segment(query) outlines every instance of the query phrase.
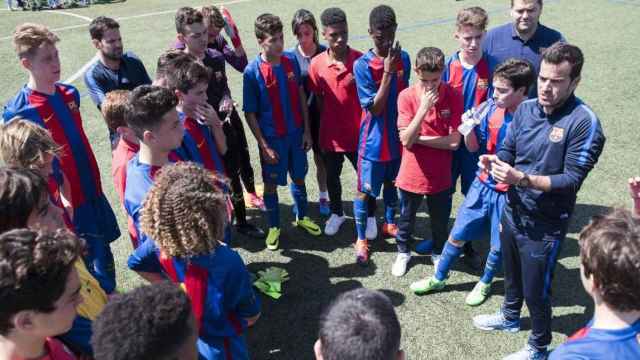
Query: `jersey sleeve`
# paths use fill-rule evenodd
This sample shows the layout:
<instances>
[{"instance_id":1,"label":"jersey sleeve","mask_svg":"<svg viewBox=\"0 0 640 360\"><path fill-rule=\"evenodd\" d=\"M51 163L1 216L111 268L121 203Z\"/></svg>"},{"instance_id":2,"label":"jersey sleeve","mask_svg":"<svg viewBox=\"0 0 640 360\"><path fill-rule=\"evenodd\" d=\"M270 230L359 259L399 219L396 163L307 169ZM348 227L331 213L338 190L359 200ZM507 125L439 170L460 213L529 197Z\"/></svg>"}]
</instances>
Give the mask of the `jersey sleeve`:
<instances>
[{"instance_id":1,"label":"jersey sleeve","mask_svg":"<svg viewBox=\"0 0 640 360\"><path fill-rule=\"evenodd\" d=\"M407 128L415 115L415 110L411 104L413 89L411 88L407 88L400 93L398 99L398 116L397 125L398 129Z\"/></svg>"},{"instance_id":2,"label":"jersey sleeve","mask_svg":"<svg viewBox=\"0 0 640 360\"><path fill-rule=\"evenodd\" d=\"M226 62L230 64L233 68L240 72L243 72L247 65L248 61L246 53L238 55L232 47L228 43L225 38L220 34L216 39L217 44L219 49L222 49L223 54Z\"/></svg>"},{"instance_id":3,"label":"jersey sleeve","mask_svg":"<svg viewBox=\"0 0 640 360\"><path fill-rule=\"evenodd\" d=\"M605 138L599 121L595 114L583 104L582 106L586 113L584 117L580 119L570 133L567 142L567 149L564 161L564 173L558 174L550 175L551 187L551 191L563 193L569 192L576 193L581 186L583 181L596 164L604 146Z\"/></svg>"},{"instance_id":4,"label":"jersey sleeve","mask_svg":"<svg viewBox=\"0 0 640 360\"><path fill-rule=\"evenodd\" d=\"M131 270L138 272L162 273L162 267L158 258L158 250L154 242L150 239L146 239L128 258L127 265Z\"/></svg>"},{"instance_id":5,"label":"jersey sleeve","mask_svg":"<svg viewBox=\"0 0 640 360\"><path fill-rule=\"evenodd\" d=\"M253 289L248 270L240 256L237 252L230 250L232 254L231 257L232 268L229 273L229 278L226 282L225 296L228 296L231 306L240 318L248 318L256 316L260 313L260 301Z\"/></svg>"},{"instance_id":6,"label":"jersey sleeve","mask_svg":"<svg viewBox=\"0 0 640 360\"><path fill-rule=\"evenodd\" d=\"M517 137L518 127L521 121L522 115L522 106L520 106L513 115L513 119L510 123L507 129L506 133L505 138L502 145L496 154L499 159L512 165L513 165L515 161L516 151L516 141Z\"/></svg>"},{"instance_id":7,"label":"jersey sleeve","mask_svg":"<svg viewBox=\"0 0 640 360\"><path fill-rule=\"evenodd\" d=\"M90 70L85 73L84 77L84 81L88 91L90 97L96 106L100 109L101 105L104 100L106 94L105 91L105 87L101 80L94 75L93 71Z\"/></svg>"},{"instance_id":8,"label":"jersey sleeve","mask_svg":"<svg viewBox=\"0 0 640 360\"><path fill-rule=\"evenodd\" d=\"M259 113L259 104L260 92L256 71L253 66L248 66L245 70L243 74L243 111L250 113Z\"/></svg>"},{"instance_id":9,"label":"jersey sleeve","mask_svg":"<svg viewBox=\"0 0 640 360\"><path fill-rule=\"evenodd\" d=\"M404 82L408 85L409 83L411 72L411 60L409 55L406 51L402 51L403 74L403 78Z\"/></svg>"},{"instance_id":10,"label":"jersey sleeve","mask_svg":"<svg viewBox=\"0 0 640 360\"><path fill-rule=\"evenodd\" d=\"M354 64L354 72L358 96L360 104L363 109L368 109L373 105L374 99L378 90L378 87L374 80L368 65L365 59L361 58Z\"/></svg>"}]
</instances>

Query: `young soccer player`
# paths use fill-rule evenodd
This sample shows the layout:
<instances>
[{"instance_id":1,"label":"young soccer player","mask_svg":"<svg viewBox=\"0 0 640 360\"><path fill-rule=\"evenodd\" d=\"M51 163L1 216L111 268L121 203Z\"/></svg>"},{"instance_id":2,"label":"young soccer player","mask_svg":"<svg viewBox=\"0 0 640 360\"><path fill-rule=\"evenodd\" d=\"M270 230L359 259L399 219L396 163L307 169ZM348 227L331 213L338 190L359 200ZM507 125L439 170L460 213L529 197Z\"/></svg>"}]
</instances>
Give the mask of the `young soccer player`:
<instances>
[{"instance_id":1,"label":"young soccer player","mask_svg":"<svg viewBox=\"0 0 640 360\"><path fill-rule=\"evenodd\" d=\"M331 217L326 222L324 231L326 235L335 235L345 220L342 202L342 189L340 177L345 156L356 170L357 146L358 133L362 112L358 99L353 69L355 62L363 53L348 46L348 30L347 17L343 10L335 7L324 10L321 15L322 35L328 45L328 49L313 58L309 67L309 87L316 99L317 111L320 115L319 143L320 153L324 162L327 173L327 184L330 202ZM375 213L375 198L369 197L368 216L373 217Z\"/></svg>"},{"instance_id":2,"label":"young soccer player","mask_svg":"<svg viewBox=\"0 0 640 360\"><path fill-rule=\"evenodd\" d=\"M319 211L321 215L328 216L330 212L327 188L327 176L326 169L321 157L321 150L319 144L320 118L320 112L317 106L317 99L310 89L309 74L309 67L313 58L326 50L326 46L319 43L318 38L318 30L315 18L311 12L305 9L299 9L294 14L291 24L293 34L297 39L298 43L287 51L294 55L300 67L302 80L303 85L307 99L307 109L309 116L310 131L313 144L312 145L314 161L316 168L316 179L318 184L319 194Z\"/></svg>"},{"instance_id":3,"label":"young soccer player","mask_svg":"<svg viewBox=\"0 0 640 360\"><path fill-rule=\"evenodd\" d=\"M198 360L197 346L198 329L188 296L181 288L169 282L161 282L156 284L141 286L125 294L115 296L104 309L94 323L94 333L92 339L95 360L175 359L184 360Z\"/></svg>"},{"instance_id":4,"label":"young soccer player","mask_svg":"<svg viewBox=\"0 0 640 360\"><path fill-rule=\"evenodd\" d=\"M174 78L170 83L176 88L179 99L179 111L185 113L184 122L187 134L184 144L194 156L184 159L202 163L206 168L227 174L231 179L231 189L233 193L233 204L237 222L235 227L238 232L254 238L264 238L265 234L261 229L247 222L243 190L241 180L241 164L243 160L239 155L245 148L238 133L231 122L237 123L242 127L240 118L233 105L225 71L225 60L221 52L206 47L206 38L204 34L207 30L203 23L202 14L194 9L186 7L179 10L176 16L176 26L179 39L184 42L186 52L203 63L178 61L175 66L181 66L169 77ZM194 146L203 142L207 137L206 145L198 149ZM194 142L189 141L189 136L193 137ZM208 126L201 122L206 119ZM215 144L219 149L210 148ZM226 119L222 123L219 118ZM232 144L232 148L228 148L228 144Z\"/></svg>"},{"instance_id":5,"label":"young soccer player","mask_svg":"<svg viewBox=\"0 0 640 360\"><path fill-rule=\"evenodd\" d=\"M395 276L404 276L411 256L408 243L411 239L417 212L425 196L427 201L432 233L434 241L433 258L435 264L441 253L447 236L448 222L452 205L451 182L451 169L452 153L460 144L461 136L457 129L459 125L462 112L461 99L455 90L441 80L445 64L444 54L439 48L427 47L420 50L416 57L414 70L419 82L402 91L398 98L398 127L403 148L401 163L396 182L400 192L401 211L398 232L396 240L398 253L391 272Z\"/></svg>"},{"instance_id":6,"label":"young soccer player","mask_svg":"<svg viewBox=\"0 0 640 360\"><path fill-rule=\"evenodd\" d=\"M14 34L13 41L21 66L29 72L29 81L5 107L3 115L5 123L17 116L30 120L47 129L56 143L65 150L54 164L54 174L63 173L69 180L71 193L65 195L73 208L73 222L78 235L86 240L88 248L87 262L93 272L107 291L112 292L116 285L113 257L109 244L120 236L119 230L115 216L102 190L99 169L92 150L83 129L79 106L80 97L77 89L69 85L58 83L60 76L60 63L56 46L58 37L42 25L26 23L18 26Z\"/></svg>"},{"instance_id":7,"label":"young soccer player","mask_svg":"<svg viewBox=\"0 0 640 360\"><path fill-rule=\"evenodd\" d=\"M482 51L482 44L488 22L488 16L485 10L479 7L470 7L458 11L456 22L456 29L454 36L458 43L459 49L447 61L443 79L463 97L464 112L479 105L487 99L491 80L489 59ZM454 191L459 177L461 193L466 196L475 176L477 168L478 154L467 149L466 145L463 141L454 153L452 167L452 182ZM474 269L479 269L481 264L479 256L472 247L471 243L466 243L464 249L466 263Z\"/></svg>"},{"instance_id":8,"label":"young soccer player","mask_svg":"<svg viewBox=\"0 0 640 360\"><path fill-rule=\"evenodd\" d=\"M376 237L378 232L367 234L367 228L377 228L374 217L368 217L367 201L371 197L376 198L384 184L385 222L382 229L384 236L395 237L397 230L395 215L398 196L394 182L400 166L401 144L398 136L397 121L397 99L400 92L408 86L411 65L409 55L402 50L398 42L394 43L397 26L395 12L389 6L381 5L371 10L369 17L369 34L373 41L374 47L356 61L354 65L355 80L360 104L365 113L360 128L358 151L358 193L354 202L354 214L357 236L355 247L357 263L365 265L369 258L368 240Z\"/></svg>"},{"instance_id":9,"label":"young soccer player","mask_svg":"<svg viewBox=\"0 0 640 360\"><path fill-rule=\"evenodd\" d=\"M54 337L67 331L71 328L76 312L76 308L82 301L80 280L74 266L83 249L83 242L70 232L65 230L54 232L17 229L0 235L0 301L2 308L0 315L0 359L34 359L71 360L76 358L61 342Z\"/></svg>"},{"instance_id":10,"label":"young soccer player","mask_svg":"<svg viewBox=\"0 0 640 360\"><path fill-rule=\"evenodd\" d=\"M128 216L132 219L138 238L138 244L142 244L147 235L140 232L140 212L146 195L153 183L156 172L164 165L170 162L170 154L181 146L185 131L180 121L176 108L178 100L175 94L168 89L156 86L143 85L133 90L129 96L125 118L128 127L132 129L139 141L140 151L128 162L126 172L126 187L124 195L124 206Z\"/></svg>"},{"instance_id":11,"label":"young soccer player","mask_svg":"<svg viewBox=\"0 0 640 360\"><path fill-rule=\"evenodd\" d=\"M422 293L442 289L445 285L448 274L454 263L461 254L464 243L482 238L488 232L490 236L490 249L482 277L466 298L466 303L471 306L477 306L484 302L490 292L490 286L495 274L501 268L500 220L505 203L509 184L499 183L484 171L479 171L458 211L454 225L432 277L412 284L412 290L418 293ZM533 66L525 60L510 59L496 68L493 77L493 97L481 106L486 109L477 126L466 134L464 138L469 150L481 154L495 154L501 147L514 112L521 103L527 99L529 88L534 83L535 75ZM466 120L473 122L474 118Z\"/></svg>"},{"instance_id":12,"label":"young soccer player","mask_svg":"<svg viewBox=\"0 0 640 360\"><path fill-rule=\"evenodd\" d=\"M114 188L120 199L120 203L124 206L124 195L126 187L126 170L128 161L132 159L139 150L139 142L132 129L127 126L125 119L126 108L129 94L129 90L114 90L106 94L101 106L101 112L110 132L117 135L116 142L112 151L112 175L114 184ZM128 219L128 233L134 249L138 246L138 235L132 220L129 216Z\"/></svg>"},{"instance_id":13,"label":"young soccer player","mask_svg":"<svg viewBox=\"0 0 640 360\"><path fill-rule=\"evenodd\" d=\"M266 245L269 250L275 250L279 247L280 227L279 206L277 185L287 186L287 171L291 178L290 189L295 203L297 220L293 223L315 237L321 234L321 229L307 216L307 193L305 185L305 178L308 168L306 153L311 147L310 128L305 94L301 81L300 69L295 58L288 54L283 54L284 41L282 23L278 17L269 13L258 16L255 22L255 33L261 52L246 68L243 77L243 108L247 122L257 141L260 151L263 181L265 185L264 200L268 215L269 232L266 239Z\"/></svg>"},{"instance_id":14,"label":"young soccer player","mask_svg":"<svg viewBox=\"0 0 640 360\"><path fill-rule=\"evenodd\" d=\"M314 345L315 356L317 360L335 360L339 359L362 360L402 360L406 357L400 348L401 332L400 324L392 304L388 298L381 292L363 288L359 288L342 294L334 301L321 317L320 322L319 338Z\"/></svg>"},{"instance_id":15,"label":"young soccer player","mask_svg":"<svg viewBox=\"0 0 640 360\"><path fill-rule=\"evenodd\" d=\"M42 168L27 170L23 168L10 168L2 167L0 171L0 233L19 228L29 228L37 230L54 231L65 227L64 214L62 208L52 202L52 198L47 189L46 178L40 175ZM81 285L82 302L77 308L77 314L70 329L59 336L74 352L91 356L92 350L90 343L92 322L107 302L107 295L98 282L88 271L82 259L78 259L75 263ZM29 145L35 145L32 140Z\"/></svg>"},{"instance_id":16,"label":"young soccer player","mask_svg":"<svg viewBox=\"0 0 640 360\"><path fill-rule=\"evenodd\" d=\"M151 237L129 257L129 267L148 280L155 281L162 278L162 274L184 287L192 302L201 342L199 347L200 355L207 359L250 359L243 334L260 316L260 303L253 290L249 274L239 254L221 243L227 216L225 209L226 196L223 189L227 185L220 176L189 162L181 162L162 169L149 193L142 212L142 230Z\"/></svg>"},{"instance_id":17,"label":"young soccer player","mask_svg":"<svg viewBox=\"0 0 640 360\"><path fill-rule=\"evenodd\" d=\"M580 268L582 284L595 303L594 317L587 326L577 332L550 354L549 360L572 359L592 359L596 360L615 359L640 359L640 273L640 264L637 260L640 256L640 218L627 210L617 209L606 215L595 217L581 232L579 238L581 264Z\"/></svg>"}]
</instances>

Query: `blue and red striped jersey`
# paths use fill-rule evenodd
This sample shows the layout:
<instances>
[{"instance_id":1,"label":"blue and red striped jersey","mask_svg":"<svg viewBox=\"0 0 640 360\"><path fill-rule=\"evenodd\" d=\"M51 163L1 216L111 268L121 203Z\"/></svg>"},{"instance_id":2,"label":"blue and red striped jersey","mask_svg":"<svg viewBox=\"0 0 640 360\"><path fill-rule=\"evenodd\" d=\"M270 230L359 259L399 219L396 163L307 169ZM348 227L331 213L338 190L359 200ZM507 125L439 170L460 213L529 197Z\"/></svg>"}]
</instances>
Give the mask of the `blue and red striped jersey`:
<instances>
[{"instance_id":1,"label":"blue and red striped jersey","mask_svg":"<svg viewBox=\"0 0 640 360\"><path fill-rule=\"evenodd\" d=\"M490 66L488 57L485 54L476 65L470 68L466 68L462 63L459 57L459 52L456 52L447 60L442 79L463 96L464 111L465 111L484 102L487 98L491 83L491 77Z\"/></svg>"},{"instance_id":2,"label":"blue and red striped jersey","mask_svg":"<svg viewBox=\"0 0 640 360\"><path fill-rule=\"evenodd\" d=\"M474 128L479 147L478 155L489 154L495 154L501 148L509 125L514 115L505 111L506 109L497 107L493 99L488 99L486 105L488 108L479 125ZM504 192L508 190L509 184L497 183L491 175L478 169L477 175L479 180L492 189L498 191Z\"/></svg>"},{"instance_id":3,"label":"blue and red striped jersey","mask_svg":"<svg viewBox=\"0 0 640 360\"><path fill-rule=\"evenodd\" d=\"M185 129L182 145L178 152L182 161L192 161L197 163L207 169L223 175L225 174L224 164L221 155L219 154L216 141L208 126L200 123L181 112L178 113Z\"/></svg>"},{"instance_id":4,"label":"blue and red striped jersey","mask_svg":"<svg viewBox=\"0 0 640 360\"><path fill-rule=\"evenodd\" d=\"M280 137L302 131L303 127L302 109L299 97L299 88L302 84L301 70L294 55L285 52L281 57L280 65L273 65L265 61L258 55L246 68L243 74L243 111L256 114L260 129L265 137Z\"/></svg>"},{"instance_id":5,"label":"blue and red striped jersey","mask_svg":"<svg viewBox=\"0 0 640 360\"><path fill-rule=\"evenodd\" d=\"M376 56L372 49L355 61L353 68L360 105L363 109L363 118L360 125L358 148L359 156L372 161L388 161L400 158L401 154L401 146L397 127L398 109L397 102L399 93L408 86L411 69L411 62L407 52L402 51L400 60L396 67L398 71L392 75L389 94L384 112L377 116L372 114L368 109L372 106L384 73L384 59Z\"/></svg>"},{"instance_id":6,"label":"blue and red striped jersey","mask_svg":"<svg viewBox=\"0 0 640 360\"><path fill-rule=\"evenodd\" d=\"M587 326L577 332L552 352L549 358L550 360L573 359L595 360L618 359L640 359L640 318L630 326L622 329L614 330L597 329L592 327L593 321L592 319Z\"/></svg>"}]
</instances>

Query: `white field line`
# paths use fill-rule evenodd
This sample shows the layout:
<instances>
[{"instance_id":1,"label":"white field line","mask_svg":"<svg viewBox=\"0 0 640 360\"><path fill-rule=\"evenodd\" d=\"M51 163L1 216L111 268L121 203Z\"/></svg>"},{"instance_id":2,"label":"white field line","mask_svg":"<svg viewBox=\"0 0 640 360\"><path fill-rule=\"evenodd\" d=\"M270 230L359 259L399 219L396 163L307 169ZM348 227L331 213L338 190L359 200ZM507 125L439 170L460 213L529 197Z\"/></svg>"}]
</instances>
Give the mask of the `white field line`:
<instances>
[{"instance_id":1,"label":"white field line","mask_svg":"<svg viewBox=\"0 0 640 360\"><path fill-rule=\"evenodd\" d=\"M66 11L56 10L46 10L45 12L49 13L65 15L82 19L88 22L91 22L93 19L89 17L81 15Z\"/></svg>"},{"instance_id":2,"label":"white field line","mask_svg":"<svg viewBox=\"0 0 640 360\"><path fill-rule=\"evenodd\" d=\"M95 56L84 65L75 73L70 77L68 79L64 80L64 83L69 84L73 83L75 81L82 76L87 69L96 61L98 61L98 55L96 54Z\"/></svg>"}]
</instances>

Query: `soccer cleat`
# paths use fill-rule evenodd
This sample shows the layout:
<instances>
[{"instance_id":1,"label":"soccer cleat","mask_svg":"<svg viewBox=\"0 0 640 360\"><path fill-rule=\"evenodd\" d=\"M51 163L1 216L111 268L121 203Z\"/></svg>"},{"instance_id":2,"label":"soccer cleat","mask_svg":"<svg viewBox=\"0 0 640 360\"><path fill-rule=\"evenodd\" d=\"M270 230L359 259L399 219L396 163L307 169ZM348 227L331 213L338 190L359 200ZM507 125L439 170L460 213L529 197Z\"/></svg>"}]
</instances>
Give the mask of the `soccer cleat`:
<instances>
[{"instance_id":1,"label":"soccer cleat","mask_svg":"<svg viewBox=\"0 0 640 360\"><path fill-rule=\"evenodd\" d=\"M249 202L251 206L258 209L262 211L266 211L266 208L263 199L254 192L255 193L249 193Z\"/></svg>"},{"instance_id":2,"label":"soccer cleat","mask_svg":"<svg viewBox=\"0 0 640 360\"><path fill-rule=\"evenodd\" d=\"M354 245L356 256L356 260L357 264L364 266L366 266L368 262L369 258L369 251L368 240L364 239L366 240L357 240L355 244Z\"/></svg>"},{"instance_id":3,"label":"soccer cleat","mask_svg":"<svg viewBox=\"0 0 640 360\"><path fill-rule=\"evenodd\" d=\"M326 235L331 236L335 235L339 230L341 226L345 221L345 217L344 216L340 216L336 214L331 214L330 218L326 221L324 232Z\"/></svg>"},{"instance_id":4,"label":"soccer cleat","mask_svg":"<svg viewBox=\"0 0 640 360\"><path fill-rule=\"evenodd\" d=\"M393 276L400 277L406 274L408 264L411 258L411 257L410 253L398 253L398 254L394 263L391 271Z\"/></svg>"},{"instance_id":5,"label":"soccer cleat","mask_svg":"<svg viewBox=\"0 0 640 360\"><path fill-rule=\"evenodd\" d=\"M426 293L443 289L446 283L446 280L438 281L433 275L432 277L415 282L410 285L410 289L417 295L426 294Z\"/></svg>"},{"instance_id":6,"label":"soccer cleat","mask_svg":"<svg viewBox=\"0 0 640 360\"><path fill-rule=\"evenodd\" d=\"M395 238L397 234L398 230L398 226L396 224L388 223L384 223L382 227L382 231L383 237L388 238Z\"/></svg>"},{"instance_id":7,"label":"soccer cleat","mask_svg":"<svg viewBox=\"0 0 640 360\"><path fill-rule=\"evenodd\" d=\"M320 198L319 201L319 211L321 215L325 216L329 216L331 212L329 205L329 201L328 200L324 198Z\"/></svg>"},{"instance_id":8,"label":"soccer cleat","mask_svg":"<svg viewBox=\"0 0 640 360\"><path fill-rule=\"evenodd\" d=\"M474 287L472 291L468 294L465 301L467 305L472 306L477 306L483 303L487 298L490 293L491 288L491 284L486 284L480 280Z\"/></svg>"},{"instance_id":9,"label":"soccer cleat","mask_svg":"<svg viewBox=\"0 0 640 360\"><path fill-rule=\"evenodd\" d=\"M271 227L273 228L270 228L265 242L266 244L267 249L272 250L276 250L278 249L279 243L280 229L276 227Z\"/></svg>"},{"instance_id":10,"label":"soccer cleat","mask_svg":"<svg viewBox=\"0 0 640 360\"><path fill-rule=\"evenodd\" d=\"M367 240L375 240L377 237L377 225L375 217L368 217L367 219L366 230L365 235Z\"/></svg>"},{"instance_id":11,"label":"soccer cleat","mask_svg":"<svg viewBox=\"0 0 640 360\"><path fill-rule=\"evenodd\" d=\"M549 357L546 348L542 350L536 348L528 344L518 352L509 355L503 358L503 360L545 360Z\"/></svg>"},{"instance_id":12,"label":"soccer cleat","mask_svg":"<svg viewBox=\"0 0 640 360\"><path fill-rule=\"evenodd\" d=\"M294 222L294 226L295 225L302 228L307 231L310 235L317 236L321 235L322 232L319 226L308 217L306 216Z\"/></svg>"},{"instance_id":13,"label":"soccer cleat","mask_svg":"<svg viewBox=\"0 0 640 360\"><path fill-rule=\"evenodd\" d=\"M235 227L236 231L239 233L252 238L261 239L265 237L265 234L263 230L256 226L248 223L243 223L245 224L236 224Z\"/></svg>"},{"instance_id":14,"label":"soccer cleat","mask_svg":"<svg viewBox=\"0 0 640 360\"><path fill-rule=\"evenodd\" d=\"M518 320L510 321L506 320L501 310L499 310L493 314L486 314L478 315L473 318L473 323L475 327L481 330L490 331L501 331L513 333L520 331L520 321Z\"/></svg>"}]
</instances>

